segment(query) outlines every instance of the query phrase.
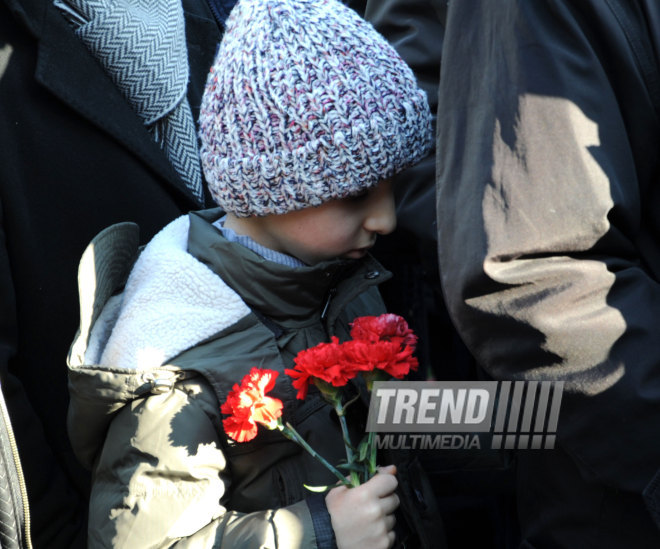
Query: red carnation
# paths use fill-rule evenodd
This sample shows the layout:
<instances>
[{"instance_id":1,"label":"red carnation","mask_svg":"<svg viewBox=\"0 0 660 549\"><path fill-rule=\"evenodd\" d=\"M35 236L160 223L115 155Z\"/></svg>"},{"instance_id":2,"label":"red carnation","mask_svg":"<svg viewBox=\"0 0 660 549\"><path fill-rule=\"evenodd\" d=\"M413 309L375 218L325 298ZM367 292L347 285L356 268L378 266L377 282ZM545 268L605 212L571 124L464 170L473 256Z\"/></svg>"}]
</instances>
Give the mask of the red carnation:
<instances>
[{"instance_id":1,"label":"red carnation","mask_svg":"<svg viewBox=\"0 0 660 549\"><path fill-rule=\"evenodd\" d=\"M405 319L398 315L386 313L379 316L366 316L356 318L351 325L351 337L355 340L361 340L373 343L381 341L389 341L403 346L407 346L411 348L411 352L414 352L418 338L409 327Z\"/></svg>"},{"instance_id":2,"label":"red carnation","mask_svg":"<svg viewBox=\"0 0 660 549\"><path fill-rule=\"evenodd\" d=\"M300 351L294 359L295 369L288 369L284 372L295 380L291 383L298 390L297 399L305 399L310 381L320 380L334 387L342 387L357 374L357 368L344 360L343 349L337 337L332 336L330 343L321 343L312 348Z\"/></svg>"},{"instance_id":3,"label":"red carnation","mask_svg":"<svg viewBox=\"0 0 660 549\"><path fill-rule=\"evenodd\" d=\"M282 414L282 400L265 396L267 392L273 389L278 372L265 369L253 368L242 380L240 386L236 383L221 408L222 414L230 414L223 421L223 426L228 436L238 442L249 441L257 436L257 423L270 427Z\"/></svg>"},{"instance_id":4,"label":"red carnation","mask_svg":"<svg viewBox=\"0 0 660 549\"><path fill-rule=\"evenodd\" d=\"M418 359L413 356L414 348L410 346L402 346L399 342L391 341L384 341L370 342L366 340L354 340L343 343L344 359L356 369L363 372L370 372L376 370L384 371L396 379L402 379L412 370L416 370L418 366Z\"/></svg>"}]
</instances>

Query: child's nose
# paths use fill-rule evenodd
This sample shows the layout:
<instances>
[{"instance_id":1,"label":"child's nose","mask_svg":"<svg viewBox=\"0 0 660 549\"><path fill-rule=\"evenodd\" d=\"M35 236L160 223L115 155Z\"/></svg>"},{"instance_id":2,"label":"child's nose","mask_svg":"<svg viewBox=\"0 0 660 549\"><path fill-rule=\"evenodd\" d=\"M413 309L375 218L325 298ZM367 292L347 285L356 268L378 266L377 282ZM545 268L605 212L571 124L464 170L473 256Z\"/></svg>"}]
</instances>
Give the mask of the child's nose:
<instances>
[{"instance_id":1,"label":"child's nose","mask_svg":"<svg viewBox=\"0 0 660 549\"><path fill-rule=\"evenodd\" d=\"M391 233L396 227L396 215L394 198L390 182L387 181L380 184L375 190L371 197L371 203L369 208L363 225L365 230L375 233L383 235Z\"/></svg>"}]
</instances>

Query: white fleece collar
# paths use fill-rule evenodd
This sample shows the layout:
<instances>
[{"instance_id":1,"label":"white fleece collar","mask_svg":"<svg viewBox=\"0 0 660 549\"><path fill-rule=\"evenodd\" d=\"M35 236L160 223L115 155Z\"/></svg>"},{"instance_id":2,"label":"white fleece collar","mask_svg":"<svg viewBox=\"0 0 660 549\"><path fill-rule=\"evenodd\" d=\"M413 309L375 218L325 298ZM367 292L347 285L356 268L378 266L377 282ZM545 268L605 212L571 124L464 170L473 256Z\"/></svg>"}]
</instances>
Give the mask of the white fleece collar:
<instances>
[{"instance_id":1,"label":"white fleece collar","mask_svg":"<svg viewBox=\"0 0 660 549\"><path fill-rule=\"evenodd\" d=\"M92 331L85 358L85 363L117 368L146 369L161 366L176 355L235 323L251 312L237 293L206 266L187 252L189 219L187 215L178 218L159 232L141 253L129 277L124 293L108 302Z\"/></svg>"}]
</instances>

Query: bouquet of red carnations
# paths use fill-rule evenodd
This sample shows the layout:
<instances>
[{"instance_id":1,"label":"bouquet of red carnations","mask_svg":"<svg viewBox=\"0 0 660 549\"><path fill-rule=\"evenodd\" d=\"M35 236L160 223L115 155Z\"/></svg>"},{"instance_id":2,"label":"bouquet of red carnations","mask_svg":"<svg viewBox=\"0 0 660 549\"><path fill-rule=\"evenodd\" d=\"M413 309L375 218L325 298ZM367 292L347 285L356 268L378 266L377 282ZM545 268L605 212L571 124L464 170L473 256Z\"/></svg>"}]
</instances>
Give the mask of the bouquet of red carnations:
<instances>
[{"instance_id":1,"label":"bouquet of red carnations","mask_svg":"<svg viewBox=\"0 0 660 549\"><path fill-rule=\"evenodd\" d=\"M221 413L230 415L222 421L227 436L238 442L248 441L256 437L259 423L269 429L278 429L288 438L297 443L322 463L346 486L356 486L367 480L376 473L376 451L373 434L369 432L357 446L350 440L345 415L347 407L360 396L345 402L344 388L352 379L362 375L368 391L373 387L373 382L390 378L402 379L412 370L417 370L418 360L413 356L417 338L403 318L393 314L384 314L378 317L368 316L356 318L351 325L351 339L342 343L334 336L329 343L322 343L312 348L301 351L294 359L295 368L284 370L293 380L292 385L298 390L297 398L305 400L310 383L317 387L327 402L331 404L338 416L343 435L346 452L346 462L335 467L318 454L295 430L291 425L282 421L282 401L265 395L274 387L278 372L266 369L253 368L229 394L226 401L221 407ZM339 469L348 471L348 479Z\"/></svg>"}]
</instances>

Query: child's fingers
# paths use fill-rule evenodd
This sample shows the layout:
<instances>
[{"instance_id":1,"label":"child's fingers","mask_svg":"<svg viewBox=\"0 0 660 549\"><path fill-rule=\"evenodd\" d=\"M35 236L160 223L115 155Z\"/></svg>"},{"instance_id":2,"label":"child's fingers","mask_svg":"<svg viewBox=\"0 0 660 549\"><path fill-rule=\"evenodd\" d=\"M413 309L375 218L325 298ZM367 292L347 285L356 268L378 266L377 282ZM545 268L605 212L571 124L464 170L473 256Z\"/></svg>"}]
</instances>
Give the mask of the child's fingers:
<instances>
[{"instance_id":1,"label":"child's fingers","mask_svg":"<svg viewBox=\"0 0 660 549\"><path fill-rule=\"evenodd\" d=\"M393 530L396 523L396 519L394 514L390 514L385 517L384 521L385 523L386 531L389 532Z\"/></svg>"},{"instance_id":2,"label":"child's fingers","mask_svg":"<svg viewBox=\"0 0 660 549\"><path fill-rule=\"evenodd\" d=\"M379 473L372 477L364 486L368 486L371 493L379 497L384 497L394 492L399 484L394 472L385 472L379 471ZM395 466L391 466L392 471L396 470Z\"/></svg>"},{"instance_id":3,"label":"child's fingers","mask_svg":"<svg viewBox=\"0 0 660 549\"><path fill-rule=\"evenodd\" d=\"M387 515L393 514L399 506L400 502L398 495L394 493L380 499L380 504L384 514Z\"/></svg>"},{"instance_id":4,"label":"child's fingers","mask_svg":"<svg viewBox=\"0 0 660 549\"><path fill-rule=\"evenodd\" d=\"M377 468L378 472L378 473L395 475L397 471L395 465L390 465L386 466L381 466Z\"/></svg>"}]
</instances>

